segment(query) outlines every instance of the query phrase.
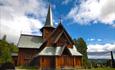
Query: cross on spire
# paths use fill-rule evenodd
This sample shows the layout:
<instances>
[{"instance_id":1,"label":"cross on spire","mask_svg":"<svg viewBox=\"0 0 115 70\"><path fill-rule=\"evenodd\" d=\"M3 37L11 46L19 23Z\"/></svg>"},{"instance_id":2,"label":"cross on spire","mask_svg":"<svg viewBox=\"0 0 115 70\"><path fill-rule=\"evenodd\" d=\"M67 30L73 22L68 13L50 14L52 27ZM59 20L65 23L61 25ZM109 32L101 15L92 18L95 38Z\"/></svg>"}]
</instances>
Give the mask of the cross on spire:
<instances>
[{"instance_id":1,"label":"cross on spire","mask_svg":"<svg viewBox=\"0 0 115 70\"><path fill-rule=\"evenodd\" d=\"M60 15L59 19L59 23L63 22L62 21L62 17Z\"/></svg>"}]
</instances>

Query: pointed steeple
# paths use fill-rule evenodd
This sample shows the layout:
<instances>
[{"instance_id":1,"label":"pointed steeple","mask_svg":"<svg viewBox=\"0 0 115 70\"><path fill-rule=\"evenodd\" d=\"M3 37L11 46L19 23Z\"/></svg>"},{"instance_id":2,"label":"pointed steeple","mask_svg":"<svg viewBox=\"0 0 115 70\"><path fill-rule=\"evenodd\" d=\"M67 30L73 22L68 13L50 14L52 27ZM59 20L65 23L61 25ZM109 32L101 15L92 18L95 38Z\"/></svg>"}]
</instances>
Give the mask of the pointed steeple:
<instances>
[{"instance_id":1,"label":"pointed steeple","mask_svg":"<svg viewBox=\"0 0 115 70\"><path fill-rule=\"evenodd\" d=\"M50 4L49 3L48 11L46 19L45 24L40 30L42 32L42 36L44 40L48 38L53 31L54 29L55 31L55 27L53 25L52 13Z\"/></svg>"},{"instance_id":2,"label":"pointed steeple","mask_svg":"<svg viewBox=\"0 0 115 70\"><path fill-rule=\"evenodd\" d=\"M49 3L48 13L47 14L46 21L44 27L53 27L53 21L52 16L52 12L50 4Z\"/></svg>"}]
</instances>

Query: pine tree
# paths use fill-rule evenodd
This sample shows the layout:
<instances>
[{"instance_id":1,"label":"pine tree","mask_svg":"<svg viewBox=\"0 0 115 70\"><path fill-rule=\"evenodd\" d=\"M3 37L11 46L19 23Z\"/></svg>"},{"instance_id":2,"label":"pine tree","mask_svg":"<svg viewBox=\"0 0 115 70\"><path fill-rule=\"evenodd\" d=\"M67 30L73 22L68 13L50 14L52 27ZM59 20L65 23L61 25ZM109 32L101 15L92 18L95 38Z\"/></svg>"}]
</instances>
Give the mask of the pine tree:
<instances>
[{"instance_id":1,"label":"pine tree","mask_svg":"<svg viewBox=\"0 0 115 70\"><path fill-rule=\"evenodd\" d=\"M79 38L76 40L74 40L75 45L77 49L83 56L83 66L86 67L88 66L88 60L87 51L87 47L86 42L82 39L84 38Z\"/></svg>"}]
</instances>

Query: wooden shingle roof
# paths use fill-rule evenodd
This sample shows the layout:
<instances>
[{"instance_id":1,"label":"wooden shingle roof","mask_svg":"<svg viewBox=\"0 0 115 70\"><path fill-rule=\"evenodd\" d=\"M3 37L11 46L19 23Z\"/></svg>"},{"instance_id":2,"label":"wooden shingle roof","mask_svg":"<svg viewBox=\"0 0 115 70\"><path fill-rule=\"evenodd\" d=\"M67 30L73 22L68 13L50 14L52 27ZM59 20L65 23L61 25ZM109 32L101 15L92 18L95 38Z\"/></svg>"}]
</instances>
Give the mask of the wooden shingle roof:
<instances>
[{"instance_id":1,"label":"wooden shingle roof","mask_svg":"<svg viewBox=\"0 0 115 70\"><path fill-rule=\"evenodd\" d=\"M58 46L56 47L52 46L48 46L46 47L38 54L36 55L39 56L61 56L64 50L62 50L67 47L62 46ZM73 57L74 56L82 56L82 54L78 52L74 45L73 44L73 48L67 48ZM65 48L63 48L63 47L64 47Z\"/></svg>"},{"instance_id":2,"label":"wooden shingle roof","mask_svg":"<svg viewBox=\"0 0 115 70\"><path fill-rule=\"evenodd\" d=\"M42 46L43 40L41 36L28 35L22 34L21 34L17 47L18 45L18 48L40 48L41 44Z\"/></svg>"}]
</instances>

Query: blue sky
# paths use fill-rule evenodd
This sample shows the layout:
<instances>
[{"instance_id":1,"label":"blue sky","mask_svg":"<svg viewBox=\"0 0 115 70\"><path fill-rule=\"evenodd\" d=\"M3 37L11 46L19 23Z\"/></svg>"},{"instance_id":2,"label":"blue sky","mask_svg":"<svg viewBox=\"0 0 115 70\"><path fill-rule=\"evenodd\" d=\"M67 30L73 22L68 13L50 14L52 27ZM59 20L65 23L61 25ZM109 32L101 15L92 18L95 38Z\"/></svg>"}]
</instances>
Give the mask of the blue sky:
<instances>
[{"instance_id":1,"label":"blue sky","mask_svg":"<svg viewBox=\"0 0 115 70\"><path fill-rule=\"evenodd\" d=\"M50 2L52 9L53 16L53 20L56 27L58 24L60 16L62 20L62 23L67 31L73 39L81 37L85 40L88 46L88 52L100 52L111 51L115 51L115 8L114 10L115 4L115 0L48 0L50 1L46 0L0 0L0 38L2 38L6 33L7 37L7 40L10 42L14 42L16 45L19 39L21 33L22 34L28 34L41 35L41 34L39 30L44 24L46 18L48 6L49 3Z\"/></svg>"},{"instance_id":2,"label":"blue sky","mask_svg":"<svg viewBox=\"0 0 115 70\"><path fill-rule=\"evenodd\" d=\"M80 24L80 22L79 21L75 22L74 23L72 19L66 19L67 16L70 11L74 6L78 6L78 8L80 4L80 0L63 0L65 1L59 0L50 0L51 6L52 4L53 15L55 22L53 23L58 23L60 16L62 19L63 23L62 23L65 27L68 32L72 37L74 40L74 38L83 37L88 44L91 43L95 44L98 43L102 44L109 43L114 43L115 41L115 27L112 27L114 26L107 24L103 24L105 23L97 20L96 24L95 22L94 24L94 20L90 20L89 22L84 22L84 25ZM111 21L115 22L113 21L115 21L115 19ZM113 24L115 25L115 23L112 23Z\"/></svg>"},{"instance_id":3,"label":"blue sky","mask_svg":"<svg viewBox=\"0 0 115 70\"><path fill-rule=\"evenodd\" d=\"M82 37L86 40L84 41L87 41L88 45L90 43L96 44L95 43L105 44L103 43L111 43L115 42L115 29L109 26L102 24L99 23L97 24L85 25L85 26L77 24L74 24L67 26L67 28L69 32L72 36L74 38Z\"/></svg>"}]
</instances>

